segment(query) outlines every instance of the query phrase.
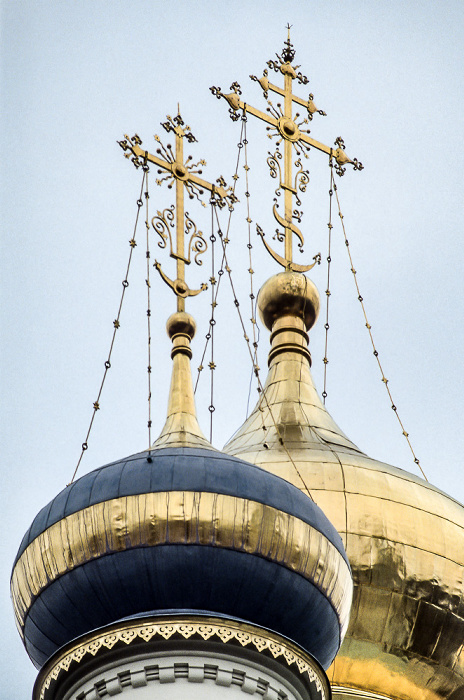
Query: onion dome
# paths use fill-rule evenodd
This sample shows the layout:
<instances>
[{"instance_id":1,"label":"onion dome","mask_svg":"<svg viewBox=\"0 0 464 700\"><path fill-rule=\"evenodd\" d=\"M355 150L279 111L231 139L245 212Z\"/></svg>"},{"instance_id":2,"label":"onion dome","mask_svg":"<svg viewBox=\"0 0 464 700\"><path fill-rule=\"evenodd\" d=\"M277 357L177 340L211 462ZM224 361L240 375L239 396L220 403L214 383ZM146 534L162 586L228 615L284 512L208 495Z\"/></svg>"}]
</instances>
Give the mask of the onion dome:
<instances>
[{"instance_id":1,"label":"onion dome","mask_svg":"<svg viewBox=\"0 0 464 700\"><path fill-rule=\"evenodd\" d=\"M95 630L134 615L160 615L175 612L237 618L287 637L312 655L325 669L333 661L347 625L352 593L351 571L340 537L319 508L293 484L242 460L214 450L202 435L196 419L189 362L195 323L184 311L170 317L167 330L172 339L173 372L166 426L151 449L96 469L67 487L38 514L23 540L14 565L11 586L17 622L28 653L36 666L43 666L59 648Z\"/></svg>"},{"instance_id":2,"label":"onion dome","mask_svg":"<svg viewBox=\"0 0 464 700\"><path fill-rule=\"evenodd\" d=\"M464 507L422 479L402 470L369 458L345 436L327 412L316 391L311 376L307 333L317 316L319 301L315 286L301 274L286 271L266 281L257 298L261 319L271 332L269 371L263 394L251 415L223 449L228 454L241 457L288 481L312 496L341 534L350 561L355 585L350 624L342 647L328 673L334 697L403 700L458 700L464 698L464 607L463 588L464 566Z\"/></svg>"}]
</instances>

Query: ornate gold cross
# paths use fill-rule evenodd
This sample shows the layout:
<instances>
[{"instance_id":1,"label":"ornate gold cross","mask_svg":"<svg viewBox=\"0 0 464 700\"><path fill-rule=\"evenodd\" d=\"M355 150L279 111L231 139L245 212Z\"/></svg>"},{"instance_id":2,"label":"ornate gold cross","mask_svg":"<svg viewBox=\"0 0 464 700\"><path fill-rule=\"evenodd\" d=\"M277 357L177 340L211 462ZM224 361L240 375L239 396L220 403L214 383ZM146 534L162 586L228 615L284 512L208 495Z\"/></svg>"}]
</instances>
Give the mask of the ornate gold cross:
<instances>
[{"instance_id":1,"label":"ornate gold cross","mask_svg":"<svg viewBox=\"0 0 464 700\"><path fill-rule=\"evenodd\" d=\"M176 260L177 278L173 281L164 273L159 262L155 261L155 266L162 278L171 288L177 296L177 311L185 311L185 297L196 295L208 287L204 283L199 290L191 290L185 282L185 265L190 264L192 251L196 264L201 265L199 257L208 248L202 234L184 209L184 190L187 190L190 199L197 198L205 206L200 197L207 189L211 194L210 203L221 208L227 204L231 210L237 200L231 187L227 188L224 180L221 176L214 185L199 177L203 171L197 168L206 164L203 159L194 164L190 155L184 162L183 145L184 137L189 143L196 142L195 137L178 112L176 117L167 116L167 121L161 124L167 132L173 132L175 136L175 154L170 145L164 147L158 135L154 137L159 145L156 156L141 148L142 142L137 133L132 137L125 135L124 140L117 142L125 152L125 157L131 159L136 168L148 168L147 163L153 163L161 168L157 173L165 175L155 181L158 185L167 180L169 189L176 183L176 204L153 217L152 226L161 238L160 247L164 249L170 240L170 256ZM188 250L186 256L185 233L190 236ZM173 244L171 231L174 227L176 232L175 247Z\"/></svg>"},{"instance_id":2,"label":"ornate gold cross","mask_svg":"<svg viewBox=\"0 0 464 700\"><path fill-rule=\"evenodd\" d=\"M279 215L277 196L274 201L273 213L276 220L285 232L276 230L277 239L285 242L285 257L281 256L272 249L265 240L261 227L257 226L257 231L270 254L284 268L302 272L309 270L316 264L318 256L314 258L315 262L309 265L299 265L294 262L292 248L293 234L297 235L299 241L298 245L301 250L305 239L293 220L301 221L302 211L293 208L293 197L296 196L296 205L301 206L298 191L305 191L309 178L309 173L302 168L301 156L308 157L307 152L313 147L329 155L329 158L335 160L337 173L343 176L345 164L352 164L355 170L361 170L364 166L356 159L351 159L345 154L343 141L340 137L335 141L336 149L328 147L309 136L309 129L302 128L302 124L308 124L315 113L326 114L315 106L312 93L306 101L292 94L293 79L304 85L309 82L307 77L296 70L300 67L291 65L295 55L290 39L290 26L288 26L288 37L281 55L276 54L277 60L268 60L268 67L284 76L284 89L280 88L269 81L267 68L260 79L252 74L251 79L259 83L268 102L267 114L242 101L240 85L235 81L231 86L232 93L226 94L222 93L221 88L213 86L209 90L220 99L222 96L229 104L231 118L235 121L240 118L239 109L244 115L249 113L267 123L270 138L277 137L277 148L276 153L269 153L268 163L272 177L279 178L279 185L275 191L278 197L284 191L284 218ZM284 97L284 106L278 103L277 108L267 99L270 91ZM293 103L304 107L307 112L307 117L298 122L299 113L293 114ZM294 179L292 175L292 151L294 147L298 157L295 163L298 169ZM282 155L278 147L283 139L284 143L283 174L281 166Z\"/></svg>"}]
</instances>

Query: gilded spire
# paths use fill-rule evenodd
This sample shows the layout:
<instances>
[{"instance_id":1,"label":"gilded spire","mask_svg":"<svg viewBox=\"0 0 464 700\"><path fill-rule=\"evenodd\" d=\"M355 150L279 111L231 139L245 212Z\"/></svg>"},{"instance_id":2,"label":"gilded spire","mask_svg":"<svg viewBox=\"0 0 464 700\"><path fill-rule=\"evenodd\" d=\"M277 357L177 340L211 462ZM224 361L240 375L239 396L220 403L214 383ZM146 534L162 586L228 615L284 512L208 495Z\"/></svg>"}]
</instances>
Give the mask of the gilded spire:
<instances>
[{"instance_id":1,"label":"gilded spire","mask_svg":"<svg viewBox=\"0 0 464 700\"><path fill-rule=\"evenodd\" d=\"M193 164L191 155L184 160L183 144L184 138L190 143L197 141L189 127L184 122L178 110L177 117L168 116L162 126L169 133L173 133L175 138L175 151L169 143L165 148L157 134L154 139L159 145L156 156L141 148L142 142L139 136L126 137L118 143L137 168L151 163L159 167L158 173L163 176L155 181L160 185L165 181L171 189L175 181L176 204L154 215L151 224L161 240L159 246L166 249L169 240L170 257L176 260L176 279L171 279L156 260L154 264L164 282L171 288L177 299L177 311L167 321L167 332L172 341L172 352L173 365L166 423L160 435L150 449L155 449L168 445L178 447L207 447L213 449L202 433L196 417L190 362L192 353L190 345L196 330L194 318L185 312L185 301L187 297L195 296L208 288L205 283L198 289L190 289L185 278L185 268L193 259L199 265L203 264L199 257L206 251L207 244L201 232L184 209L184 194L186 188L190 199L196 198L205 206L200 197L206 189L211 193L211 203L220 207L227 205L231 208L236 199L231 188L227 188L222 176L213 184L199 177L202 173L201 167L207 163L203 160ZM174 239L172 229L176 229Z\"/></svg>"},{"instance_id":2,"label":"gilded spire","mask_svg":"<svg viewBox=\"0 0 464 700\"><path fill-rule=\"evenodd\" d=\"M257 405L245 423L223 448L226 453L240 456L251 461L258 461L260 466L276 464L275 473L293 483L307 493L309 489L305 478L295 474L295 465L287 459L290 451L317 450L318 454L330 454L334 449L343 448L351 453L363 454L346 436L331 417L319 397L313 382L310 370L311 363L308 332L317 320L320 304L319 294L314 284L300 272L284 271L273 276L261 288L258 297L258 307L261 320L271 333L271 346L268 358L269 374Z\"/></svg>"},{"instance_id":3,"label":"gilded spire","mask_svg":"<svg viewBox=\"0 0 464 700\"><path fill-rule=\"evenodd\" d=\"M169 445L173 447L194 447L213 448L203 434L197 421L190 363L192 355L190 344L194 336L196 328L194 320L192 316L183 311L177 311L167 321L167 332L172 341L171 355L173 362L171 381L166 422L159 436L150 449L155 449Z\"/></svg>"},{"instance_id":4,"label":"gilded spire","mask_svg":"<svg viewBox=\"0 0 464 700\"><path fill-rule=\"evenodd\" d=\"M454 602L463 598L463 554L464 508L419 477L366 456L342 432L327 411L316 391L311 375L308 331L314 323L319 309L319 299L316 288L295 266L286 251L286 270L268 280L261 289L257 300L261 319L271 333L268 376L255 409L226 445L223 452L246 460L288 481L313 497L342 536L352 569L355 584L350 623L344 643L328 672L334 698L363 697L401 700L426 697L435 700L462 697L463 672L456 660L461 653L464 633L464 615ZM267 65L288 76L294 56L288 41L282 55ZM338 174L343 174L343 141L337 138L338 149L328 154ZM285 156L269 158L273 177L280 176L280 163L285 163ZM273 89L265 73L259 82L265 92ZM300 134L293 144L310 143L307 133ZM223 95L232 108L240 103L231 95ZM292 138L283 127L280 136L288 141ZM290 228L286 219L285 233L279 235L282 243ZM280 177L280 188L285 190L289 181ZM272 124L267 115L255 114ZM247 103L246 110L254 113Z\"/></svg>"}]
</instances>

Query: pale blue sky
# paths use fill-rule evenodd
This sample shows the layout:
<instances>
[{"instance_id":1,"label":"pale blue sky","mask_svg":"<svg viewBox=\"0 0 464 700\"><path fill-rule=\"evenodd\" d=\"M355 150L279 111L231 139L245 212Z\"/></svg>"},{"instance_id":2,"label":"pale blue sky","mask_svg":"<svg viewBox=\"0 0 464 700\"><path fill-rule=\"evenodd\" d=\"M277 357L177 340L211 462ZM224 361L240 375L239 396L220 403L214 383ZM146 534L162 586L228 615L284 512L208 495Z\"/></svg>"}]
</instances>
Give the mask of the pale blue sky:
<instances>
[{"instance_id":1,"label":"pale blue sky","mask_svg":"<svg viewBox=\"0 0 464 700\"><path fill-rule=\"evenodd\" d=\"M264 109L260 88L248 78L250 73L261 75L268 59L281 50L289 21L298 62L311 83L297 94L315 93L315 103L329 114L311 122L312 136L329 144L342 134L349 153L365 163L363 173L348 172L338 185L348 236L370 320L394 398L429 480L464 502L462 421L463 271L462 223L463 219L463 51L464 7L463 2L318 0L302 2L179 2L135 1L25 2L11 0L1 3L2 183L2 396L3 530L0 599L3 623L0 697L17 700L29 697L35 674L15 631L8 592L11 565L23 534L38 511L70 480L84 438L106 358L127 258L141 176L123 157L116 140L137 130L149 150L155 149L154 132L169 142L159 124L179 104L199 143L185 150L209 162L203 173L210 180L221 174L231 182L239 130L228 118L226 104L213 98L207 88L241 82L245 100ZM370 455L412 471L416 469L384 393L357 301L339 228L334 229L328 408L344 431ZM81 473L146 447L145 263L142 226L113 362ZM245 418L250 367L226 284L218 308L214 444L220 447ZM311 184L304 202L305 252L326 254L328 168L322 153L310 154ZM164 418L170 365L169 344L163 329L166 316L175 309L172 296L152 273L158 308L153 313L154 360L160 369L153 387L154 437ZM261 125L249 119L251 216L271 232L272 186L265 161L269 145ZM231 232L231 265L248 319L246 230L243 211L237 208ZM210 298L208 293L189 303L199 325L193 365L198 366ZM277 271L253 232L256 286ZM324 324L321 320L311 335L315 379L321 390ZM152 176L152 215L171 203L169 190L155 187ZM206 372L197 401L203 427L207 433L208 379ZM209 214L192 205L191 215L209 235ZM192 287L209 276L205 266L191 272ZM322 265L311 276L323 293L326 270ZM260 366L266 367L267 333L262 333Z\"/></svg>"}]
</instances>

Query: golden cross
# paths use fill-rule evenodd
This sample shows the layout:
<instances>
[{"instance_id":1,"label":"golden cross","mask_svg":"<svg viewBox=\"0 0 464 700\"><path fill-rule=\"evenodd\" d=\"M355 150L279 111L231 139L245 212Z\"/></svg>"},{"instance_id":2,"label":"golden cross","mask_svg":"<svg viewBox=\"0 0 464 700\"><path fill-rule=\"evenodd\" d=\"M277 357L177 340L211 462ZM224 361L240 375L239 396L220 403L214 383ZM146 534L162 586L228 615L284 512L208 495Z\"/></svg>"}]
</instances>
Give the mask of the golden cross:
<instances>
[{"instance_id":1,"label":"golden cross","mask_svg":"<svg viewBox=\"0 0 464 700\"><path fill-rule=\"evenodd\" d=\"M125 152L126 158L130 158L135 166L147 168L147 162L160 166L159 175L166 171L163 177L156 180L158 186L164 181L168 181L168 188L172 188L174 181L176 185L175 223L176 237L175 250L173 245L170 228L174 228L174 206L159 213L152 220L152 225L161 238L160 247L166 247L167 240L170 239L171 255L176 261L177 279L172 281L163 271L160 264L155 260L155 266L162 278L173 290L177 297L177 311L185 311L185 297L195 295L207 288L204 284L197 290L190 290L185 281L185 265L191 263L191 252L195 252L195 261L199 264L198 256L206 250L207 245L201 233L185 211L184 204L184 190L186 189L190 199L196 198L205 206L199 196L206 190L212 193L210 202L222 208L227 204L231 210L237 200L231 187L226 188L226 184L222 177L218 178L216 185L200 178L202 170L197 168L206 164L204 159L195 164L191 163L192 157L188 156L184 163L183 144L184 137L190 143L197 141L178 112L176 117L167 116L167 121L161 124L167 132L173 132L175 136L175 154L170 145L165 148L156 134L155 139L159 145L156 156L141 148L142 142L137 133L131 138L125 134L124 140L117 142ZM190 240L187 257L185 249L185 227L190 235Z\"/></svg>"},{"instance_id":2,"label":"golden cross","mask_svg":"<svg viewBox=\"0 0 464 700\"><path fill-rule=\"evenodd\" d=\"M281 55L276 54L277 61L271 60L267 62L268 67L284 76L284 89L280 88L269 81L267 68L262 77L250 76L252 80L259 82L266 100L270 91L284 97L284 105L277 104L277 110L268 99L267 114L240 100L241 91L240 86L236 81L231 86L232 93L227 94L221 93L221 88L211 87L211 92L219 98L223 97L230 106L229 114L234 121L239 119L239 109L245 114L249 113L267 123L267 129L274 133L269 136L278 138L277 146L284 140L283 178L280 163L281 155L279 151L269 156L268 163L273 177L280 176L280 184L275 193L280 194L279 189L284 190L284 218L277 213L278 204L274 204L273 212L276 219L285 231L284 235L277 233L278 240L285 239L285 258L279 255L265 242L263 230L258 225L257 230L269 252L277 262L287 269L303 272L312 268L315 263L308 265L298 265L293 262L292 242L294 233L299 239L300 249L304 240L301 232L293 222L295 218L299 221L302 213L293 209L293 199L295 195L299 206L298 189L304 191L309 178L308 172L303 170L299 158L295 163L299 168L294 180L292 176L292 151L294 147L298 155L306 156L311 146L329 155L330 160L335 159L337 174L342 175L345 170L344 165L352 164L355 170L361 170L364 166L356 159L351 159L345 154L343 141L340 137L335 141L336 149L326 146L309 136L309 130L300 128L313 118L314 113L325 114L314 105L312 93L306 101L294 95L292 91L292 84L295 79L301 84L305 85L309 82L307 77L296 71L300 67L291 65L295 55L290 39L290 25L287 25L288 37ZM293 102L307 109L307 117L298 123L299 114L293 115Z\"/></svg>"}]
</instances>

